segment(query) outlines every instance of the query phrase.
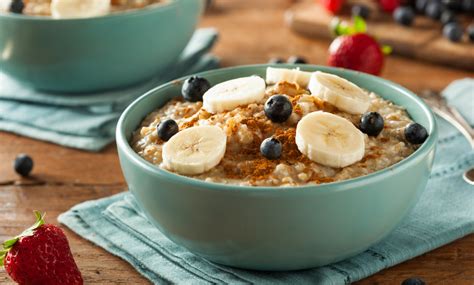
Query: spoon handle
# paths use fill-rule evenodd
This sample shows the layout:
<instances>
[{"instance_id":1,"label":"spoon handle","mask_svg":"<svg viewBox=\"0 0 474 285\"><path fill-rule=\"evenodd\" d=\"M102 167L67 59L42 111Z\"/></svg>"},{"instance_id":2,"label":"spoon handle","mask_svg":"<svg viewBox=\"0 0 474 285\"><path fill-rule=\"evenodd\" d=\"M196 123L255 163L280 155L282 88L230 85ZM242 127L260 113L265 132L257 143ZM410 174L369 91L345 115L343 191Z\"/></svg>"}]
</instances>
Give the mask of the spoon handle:
<instances>
[{"instance_id":1,"label":"spoon handle","mask_svg":"<svg viewBox=\"0 0 474 285\"><path fill-rule=\"evenodd\" d=\"M469 132L458 120L454 118L454 116L446 112L445 112L437 107L431 107L435 114L436 114L454 126L454 127L460 131L463 136L467 139L470 144L472 149L474 149L474 140Z\"/></svg>"},{"instance_id":2,"label":"spoon handle","mask_svg":"<svg viewBox=\"0 0 474 285\"><path fill-rule=\"evenodd\" d=\"M470 125L459 112L455 107L447 105L450 111L450 112L459 123L468 131L472 138L473 136L474 138L474 130Z\"/></svg>"},{"instance_id":3,"label":"spoon handle","mask_svg":"<svg viewBox=\"0 0 474 285\"><path fill-rule=\"evenodd\" d=\"M469 124L463 117L455 107L449 106L443 97L438 93L431 90L424 90L420 95L424 100L432 109L436 114L444 119L450 123L456 128L463 134L470 144L472 149L474 149L474 130Z\"/></svg>"}]
</instances>

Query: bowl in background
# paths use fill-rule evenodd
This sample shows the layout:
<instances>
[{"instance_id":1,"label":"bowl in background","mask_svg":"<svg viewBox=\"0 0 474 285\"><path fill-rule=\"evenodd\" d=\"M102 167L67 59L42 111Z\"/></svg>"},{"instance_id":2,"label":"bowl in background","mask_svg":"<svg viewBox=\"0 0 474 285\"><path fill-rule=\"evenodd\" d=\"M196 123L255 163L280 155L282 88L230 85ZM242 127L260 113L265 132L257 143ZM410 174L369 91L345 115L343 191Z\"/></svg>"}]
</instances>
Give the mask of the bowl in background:
<instances>
[{"instance_id":1,"label":"bowl in background","mask_svg":"<svg viewBox=\"0 0 474 285\"><path fill-rule=\"evenodd\" d=\"M203 8L203 0L170 0L162 4L154 5L141 9L114 13L100 17L73 19L53 19L49 17L41 17L10 14L0 14L0 70L15 78L25 84L37 89L59 92L89 92L122 87L146 80L169 67L175 62L193 34Z\"/></svg>"},{"instance_id":2,"label":"bowl in background","mask_svg":"<svg viewBox=\"0 0 474 285\"><path fill-rule=\"evenodd\" d=\"M118 123L116 135L118 149L122 170L130 190L149 219L156 226L172 241L213 262L242 268L260 270L296 270L326 265L355 255L365 250L389 234L412 209L426 186L433 162L437 135L435 118L430 110L415 94L396 84L372 75L341 69L300 64L301 70L312 71L319 70L336 74L401 106L405 106L413 120L425 126L431 135L416 152L397 164L369 175L340 182L296 187L249 187L211 183L178 175L161 169L145 160L135 153L129 144L132 134L146 115L172 98L180 95L182 79L161 86L140 97L125 110ZM264 77L267 65L256 65L222 69L198 74L214 84L230 79L257 74ZM281 67L295 67L292 65L277 65Z\"/></svg>"}]
</instances>

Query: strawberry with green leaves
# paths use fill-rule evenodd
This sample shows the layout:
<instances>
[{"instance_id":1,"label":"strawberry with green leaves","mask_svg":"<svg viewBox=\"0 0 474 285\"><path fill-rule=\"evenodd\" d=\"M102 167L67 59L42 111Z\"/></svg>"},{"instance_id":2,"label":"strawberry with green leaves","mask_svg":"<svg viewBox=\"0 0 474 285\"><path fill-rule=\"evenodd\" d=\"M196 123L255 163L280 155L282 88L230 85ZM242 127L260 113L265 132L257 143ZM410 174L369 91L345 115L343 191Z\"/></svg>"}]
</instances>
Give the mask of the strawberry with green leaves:
<instances>
[{"instance_id":1,"label":"strawberry with green leaves","mask_svg":"<svg viewBox=\"0 0 474 285\"><path fill-rule=\"evenodd\" d=\"M35 224L16 237L6 241L2 244L3 248L0 249L0 264L4 265L6 271L14 281L20 284L49 285L79 285L84 283L80 272L74 260L66 237L64 233L59 227L49 224L44 224L43 215L35 210L36 220Z\"/></svg>"},{"instance_id":2,"label":"strawberry with green leaves","mask_svg":"<svg viewBox=\"0 0 474 285\"><path fill-rule=\"evenodd\" d=\"M366 22L360 17L356 16L354 19L354 25L349 25L336 18L332 24L332 30L337 37L334 39L329 48L328 65L332 66L345 68L359 71L376 75L380 74L384 64L384 54L389 54L391 51L390 47L386 46L380 46L375 39L366 33Z\"/></svg>"},{"instance_id":3,"label":"strawberry with green leaves","mask_svg":"<svg viewBox=\"0 0 474 285\"><path fill-rule=\"evenodd\" d=\"M344 4L344 1L346 0L317 0L327 11L333 14L338 14Z\"/></svg>"}]
</instances>

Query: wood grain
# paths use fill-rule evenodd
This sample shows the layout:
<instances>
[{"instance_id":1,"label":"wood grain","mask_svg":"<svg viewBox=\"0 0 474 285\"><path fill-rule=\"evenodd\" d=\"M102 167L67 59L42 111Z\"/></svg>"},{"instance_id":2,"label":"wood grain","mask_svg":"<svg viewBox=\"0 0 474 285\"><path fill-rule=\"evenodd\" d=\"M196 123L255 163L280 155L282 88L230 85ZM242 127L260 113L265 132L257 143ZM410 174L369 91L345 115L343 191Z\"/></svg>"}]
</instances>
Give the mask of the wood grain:
<instances>
[{"instance_id":1,"label":"wood grain","mask_svg":"<svg viewBox=\"0 0 474 285\"><path fill-rule=\"evenodd\" d=\"M426 17L416 17L412 26L408 27L402 26L394 22L391 16L382 13L375 18L368 19L368 32L374 36L382 44L390 45L395 53L444 65L464 68L470 70L474 70L474 44L468 41L467 36L459 43L453 43L442 36L441 25ZM290 28L296 32L309 37L327 39L332 37L329 26L333 16L327 12L324 8L314 3L314 1L304 1L293 6L286 12L286 21ZM340 18L344 20L350 20L349 16L340 15Z\"/></svg>"},{"instance_id":2,"label":"wood grain","mask_svg":"<svg viewBox=\"0 0 474 285\"><path fill-rule=\"evenodd\" d=\"M90 153L61 147L51 144L0 132L0 241L20 232L32 223L32 210L36 209L46 211L48 221L55 223L58 214L83 201L104 197L123 191L126 187L120 169L115 146L111 146L101 153ZM276 0L263 0L259 1L245 0L217 0L215 4L215 8L206 15L201 24L202 27L216 26L222 34L214 52L220 57L225 66L266 62L270 57L280 56L285 58L294 54L305 56L314 64L324 64L326 60L326 53L329 42L325 40L313 40L293 34L284 24L284 12L290 5L290 1ZM403 280L412 276L420 276L430 284L474 284L474 234L451 244L397 266L385 270L358 283L361 284L398 284ZM75 257L87 284L148 284L147 280L142 277L127 263L85 240L63 227L68 237ZM469 76L474 78L474 73L416 61L391 55L387 61L383 76L399 83L415 91L426 89L441 90L451 81ZM29 154L35 159L34 180L20 180L11 169L12 162L16 154L24 152ZM0 268L0 284L12 284L5 272Z\"/></svg>"}]
</instances>

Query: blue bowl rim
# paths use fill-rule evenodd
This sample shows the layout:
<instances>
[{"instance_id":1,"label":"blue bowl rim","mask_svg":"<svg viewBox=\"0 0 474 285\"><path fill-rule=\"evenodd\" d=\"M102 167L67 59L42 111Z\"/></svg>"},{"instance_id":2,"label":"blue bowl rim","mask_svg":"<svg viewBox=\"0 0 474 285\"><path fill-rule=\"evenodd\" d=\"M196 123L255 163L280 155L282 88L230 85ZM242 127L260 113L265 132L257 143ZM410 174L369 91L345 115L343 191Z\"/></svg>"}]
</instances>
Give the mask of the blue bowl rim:
<instances>
[{"instance_id":1,"label":"blue bowl rim","mask_svg":"<svg viewBox=\"0 0 474 285\"><path fill-rule=\"evenodd\" d=\"M142 8L110 13L105 15L83 18L74 18L56 19L49 16L35 16L19 14L11 13L0 13L0 21L2 18L23 21L31 21L52 22L56 23L71 22L76 22L80 23L84 22L97 21L116 18L121 17L129 17L142 16L147 14L151 14L159 10L167 10L172 8L176 6L180 2L185 0L166 0L166 3L158 3Z\"/></svg>"},{"instance_id":2,"label":"blue bowl rim","mask_svg":"<svg viewBox=\"0 0 474 285\"><path fill-rule=\"evenodd\" d=\"M282 192L299 193L316 190L321 194L336 192L340 192L380 181L391 175L395 175L403 169L416 164L425 158L435 146L438 134L437 123L434 115L430 108L416 95L412 92L398 84L376 76L361 72L341 68L337 68L317 65L267 64L257 64L255 65L244 65L224 68L188 75L161 85L147 92L131 103L121 115L118 122L116 130L116 140L117 146L129 160L140 168L148 172L153 175L159 175L163 178L168 179L174 182L195 186L203 190L216 191L240 191L251 194L267 192L268 193ZM300 186L244 186L220 183L208 182L198 179L180 175L162 169L144 159L135 152L130 145L123 130L127 118L140 103L143 99L171 86L183 81L187 78L194 75L205 77L228 71L236 71L254 68L263 68L265 67L275 67L292 68L299 67L303 70L307 69L316 70L324 70L328 72L339 70L343 72L358 76L371 81L378 81L382 84L386 85L415 102L420 109L425 113L428 118L429 124L428 128L430 133L428 139L411 155L397 163L387 168L363 176L335 182L319 184L311 184Z\"/></svg>"}]
</instances>

